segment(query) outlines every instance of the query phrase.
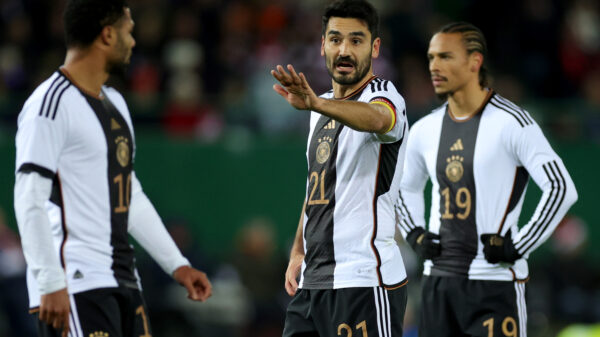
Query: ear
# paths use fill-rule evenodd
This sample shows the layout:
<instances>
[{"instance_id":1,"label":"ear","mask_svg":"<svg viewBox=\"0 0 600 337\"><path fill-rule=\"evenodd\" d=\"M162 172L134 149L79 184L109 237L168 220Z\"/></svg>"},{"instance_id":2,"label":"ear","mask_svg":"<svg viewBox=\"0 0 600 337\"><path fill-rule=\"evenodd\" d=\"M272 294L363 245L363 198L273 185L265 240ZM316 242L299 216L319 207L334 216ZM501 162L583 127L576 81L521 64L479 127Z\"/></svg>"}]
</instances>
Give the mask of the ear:
<instances>
[{"instance_id":1,"label":"ear","mask_svg":"<svg viewBox=\"0 0 600 337\"><path fill-rule=\"evenodd\" d=\"M483 63L483 56L481 53L477 52L473 52L470 56L470 65L471 63L470 70L472 72L478 72L480 69Z\"/></svg>"},{"instance_id":2,"label":"ear","mask_svg":"<svg viewBox=\"0 0 600 337\"><path fill-rule=\"evenodd\" d=\"M115 27L109 26L105 26L102 30L100 34L99 39L102 45L107 47L112 45L117 33L114 28Z\"/></svg>"},{"instance_id":3,"label":"ear","mask_svg":"<svg viewBox=\"0 0 600 337\"><path fill-rule=\"evenodd\" d=\"M372 57L373 59L378 58L380 50L381 39L378 37L373 41L372 48Z\"/></svg>"},{"instance_id":4,"label":"ear","mask_svg":"<svg viewBox=\"0 0 600 337\"><path fill-rule=\"evenodd\" d=\"M325 55L324 50L324 46L325 38L326 37L322 36L321 47L321 51L320 49L321 56L324 56Z\"/></svg>"}]
</instances>

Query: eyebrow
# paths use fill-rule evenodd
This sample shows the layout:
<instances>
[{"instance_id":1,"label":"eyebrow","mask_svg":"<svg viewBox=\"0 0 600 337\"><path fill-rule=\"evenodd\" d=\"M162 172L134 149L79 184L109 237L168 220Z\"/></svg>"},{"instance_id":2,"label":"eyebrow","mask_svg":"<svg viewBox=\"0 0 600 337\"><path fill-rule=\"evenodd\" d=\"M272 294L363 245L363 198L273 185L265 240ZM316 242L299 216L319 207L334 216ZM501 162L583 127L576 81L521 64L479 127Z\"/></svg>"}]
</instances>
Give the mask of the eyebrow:
<instances>
[{"instance_id":1,"label":"eyebrow","mask_svg":"<svg viewBox=\"0 0 600 337\"><path fill-rule=\"evenodd\" d=\"M355 32L351 32L347 35L354 36L359 36L364 37L367 35L363 32L361 31L357 31ZM340 32L335 30L331 30L326 34L329 35L344 35Z\"/></svg>"},{"instance_id":2,"label":"eyebrow","mask_svg":"<svg viewBox=\"0 0 600 337\"><path fill-rule=\"evenodd\" d=\"M441 56L445 56L452 55L453 53L449 51L446 51L442 52L428 52L427 54L428 58L430 56L434 56L436 55Z\"/></svg>"}]
</instances>

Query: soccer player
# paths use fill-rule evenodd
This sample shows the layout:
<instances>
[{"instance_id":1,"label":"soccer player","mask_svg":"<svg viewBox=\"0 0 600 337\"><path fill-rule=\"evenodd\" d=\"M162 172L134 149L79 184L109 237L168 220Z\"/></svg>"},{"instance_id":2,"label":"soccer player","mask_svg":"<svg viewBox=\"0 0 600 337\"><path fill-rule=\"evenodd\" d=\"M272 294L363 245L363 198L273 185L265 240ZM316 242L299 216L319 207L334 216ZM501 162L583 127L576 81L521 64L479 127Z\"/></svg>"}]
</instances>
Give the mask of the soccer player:
<instances>
[{"instance_id":1,"label":"soccer player","mask_svg":"<svg viewBox=\"0 0 600 337\"><path fill-rule=\"evenodd\" d=\"M128 241L128 234L132 235L169 274L186 288L190 299L204 301L211 295L211 285L204 273L191 267L175 245L151 203L144 193L134 171L135 143L130 114L123 98L117 91L104 85L110 74L128 64L135 41L132 34L134 23L123 0L69 0L66 5L64 20L67 50L65 63L35 90L25 103L18 120L14 206L28 268L27 280L31 311L39 315L39 336L150 336L151 332L135 266L133 248Z\"/></svg>"},{"instance_id":2,"label":"soccer player","mask_svg":"<svg viewBox=\"0 0 600 337\"><path fill-rule=\"evenodd\" d=\"M280 82L273 89L297 109L311 111L310 126L307 148L308 174L306 196L285 277L285 288L290 296L294 296L287 310L283 336L349 336L356 333L366 336L401 336L403 319L406 303L406 274L398 246L394 240L395 225L394 202L397 197L404 156L404 139L408 129L404 101L391 82L373 75L372 60L379 55L381 41L378 34L378 14L369 2L358 0L342 0L329 4L323 16L321 52L332 80L333 89L320 96L315 95L303 73L297 73L291 64L287 66L287 71L280 65L270 72ZM301 269L299 285L296 280Z\"/></svg>"},{"instance_id":3,"label":"soccer player","mask_svg":"<svg viewBox=\"0 0 600 337\"><path fill-rule=\"evenodd\" d=\"M481 31L470 23L458 22L445 26L431 38L427 55L435 94L447 102L414 124L408 138L406 157L397 212L402 233L418 254L425 259L419 331L419 336L526 336L525 283L529 277L527 259L531 252L545 241L577 198L575 187L563 163L554 151L529 113L487 87L486 42ZM527 184L530 176L544 192L532 218L520 229L517 225ZM428 179L432 181L431 209L428 230L425 229L423 190Z\"/></svg>"}]
</instances>

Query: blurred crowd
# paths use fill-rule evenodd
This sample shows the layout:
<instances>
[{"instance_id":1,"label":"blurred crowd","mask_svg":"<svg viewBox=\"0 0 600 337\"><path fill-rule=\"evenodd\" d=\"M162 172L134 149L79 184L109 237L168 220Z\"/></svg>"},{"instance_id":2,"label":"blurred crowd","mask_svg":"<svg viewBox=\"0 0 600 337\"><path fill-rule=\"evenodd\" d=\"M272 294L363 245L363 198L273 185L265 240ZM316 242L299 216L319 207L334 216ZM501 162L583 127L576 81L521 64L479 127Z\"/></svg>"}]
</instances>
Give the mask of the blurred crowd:
<instances>
[{"instance_id":1,"label":"blurred crowd","mask_svg":"<svg viewBox=\"0 0 600 337\"><path fill-rule=\"evenodd\" d=\"M231 135L290 136L305 137L309 115L294 110L272 90L273 80L268 72L278 64L292 64L306 75L316 93L327 91L331 85L320 53L321 13L326 0L128 0L135 23L134 35L137 43L127 72L110 81L126 96L138 129L158 129L172 137L212 143ZM411 124L440 103L433 94L427 67L426 50L431 33L449 21L462 20L469 21L480 27L488 39L489 63L493 78L492 87L508 98L526 107L553 137L568 141L590 141L600 144L600 2L592 0L509 0L498 2L467 0L372 0L381 14L382 55L374 64L376 74L393 81L406 101ZM216 261L191 242L186 219L170 219L168 228L186 256L214 280L214 297L205 304L193 305L186 301L181 289L144 255L138 259L152 321L157 336L255 336L280 336L286 304L289 299L282 288L288 247L282 247L275 239L275 225L267 218L251 218L236 235L235 250L223 253ZM61 18L64 0L0 0L0 131L12 135L16 126L16 117L25 99L35 87L62 64L65 52ZM571 215L561 225L552 240L551 253L532 270L537 275L530 288L530 326L541 336L547 331L571 322L591 323L600 321L600 275L579 255L586 243L586 223ZM0 211L0 336L31 336L32 322L26 312L24 265L17 237L5 224ZM407 335L414 334L414 307L418 305L420 264L410 250L402 248L411 276L409 307L406 320Z\"/></svg>"},{"instance_id":2,"label":"blurred crowd","mask_svg":"<svg viewBox=\"0 0 600 337\"><path fill-rule=\"evenodd\" d=\"M305 74L317 93L327 91L331 83L319 54L321 25L320 14L326 2L321 0L130 0L135 26L136 47L127 73L111 82L125 94L138 125L155 124L170 135L210 142L230 133L247 132L264 135L304 134L307 114L295 111L272 91L273 80L268 72L276 65L290 63ZM600 6L597 0L510 0L492 3L469 0L415 0L395 1L373 0L381 15L382 56L375 62L375 73L393 81L407 101L409 118L413 122L439 103L433 95L427 68L426 49L432 32L451 20L467 20L480 27L488 39L489 61L493 77L492 87L510 99L527 107L538 120L562 138L600 140ZM65 0L1 0L0 6L0 117L12 125L26 95L62 63L64 56L61 15Z\"/></svg>"}]
</instances>

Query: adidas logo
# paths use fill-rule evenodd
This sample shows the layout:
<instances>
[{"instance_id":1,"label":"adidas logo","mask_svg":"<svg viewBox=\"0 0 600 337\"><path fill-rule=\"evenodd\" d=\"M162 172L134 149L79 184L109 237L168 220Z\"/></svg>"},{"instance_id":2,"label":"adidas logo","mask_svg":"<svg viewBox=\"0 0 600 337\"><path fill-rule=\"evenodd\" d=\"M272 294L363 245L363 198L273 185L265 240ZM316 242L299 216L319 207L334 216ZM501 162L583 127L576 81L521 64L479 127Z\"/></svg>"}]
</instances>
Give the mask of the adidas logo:
<instances>
[{"instance_id":1,"label":"adidas logo","mask_svg":"<svg viewBox=\"0 0 600 337\"><path fill-rule=\"evenodd\" d=\"M464 150L462 142L463 141L459 138L450 148L450 151L460 151Z\"/></svg>"},{"instance_id":2,"label":"adidas logo","mask_svg":"<svg viewBox=\"0 0 600 337\"><path fill-rule=\"evenodd\" d=\"M121 128L117 121L113 118L111 118L111 130L116 130Z\"/></svg>"},{"instance_id":3,"label":"adidas logo","mask_svg":"<svg viewBox=\"0 0 600 337\"><path fill-rule=\"evenodd\" d=\"M78 270L76 270L73 276L73 279L81 279L85 276Z\"/></svg>"},{"instance_id":4,"label":"adidas logo","mask_svg":"<svg viewBox=\"0 0 600 337\"><path fill-rule=\"evenodd\" d=\"M325 129L335 129L335 120L331 120L324 128Z\"/></svg>"}]
</instances>

